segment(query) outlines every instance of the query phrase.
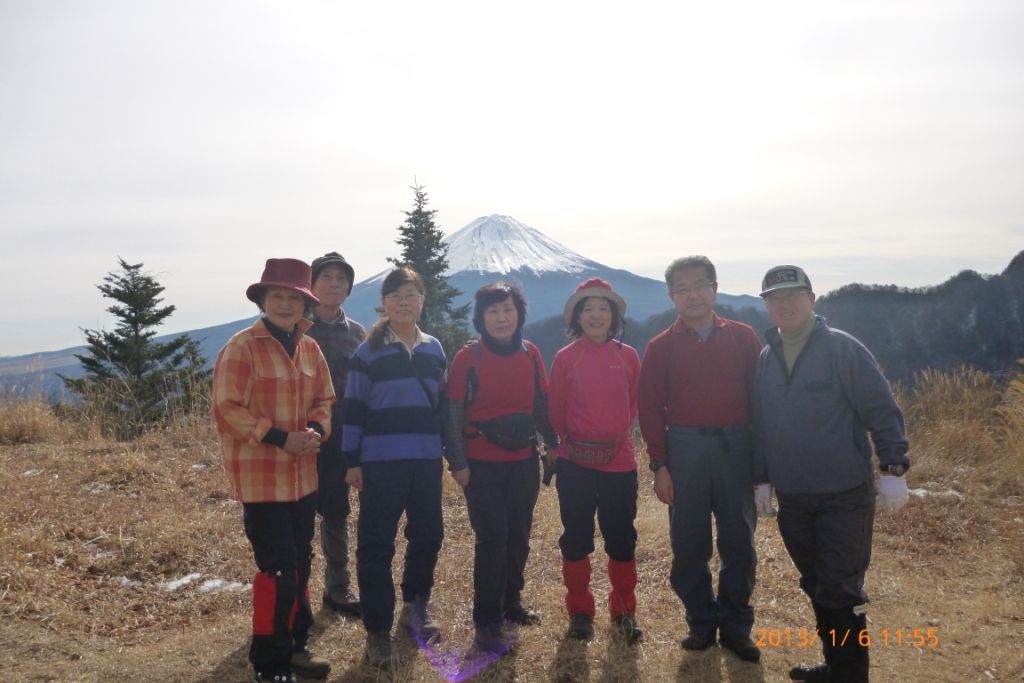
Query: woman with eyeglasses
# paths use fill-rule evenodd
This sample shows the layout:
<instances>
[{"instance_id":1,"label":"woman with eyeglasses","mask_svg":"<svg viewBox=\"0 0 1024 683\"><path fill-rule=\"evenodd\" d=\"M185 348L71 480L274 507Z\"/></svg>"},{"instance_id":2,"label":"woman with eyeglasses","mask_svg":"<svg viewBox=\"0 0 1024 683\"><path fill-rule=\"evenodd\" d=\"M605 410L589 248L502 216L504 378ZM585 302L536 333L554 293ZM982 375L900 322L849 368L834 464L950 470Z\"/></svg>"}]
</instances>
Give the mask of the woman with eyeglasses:
<instances>
[{"instance_id":1,"label":"woman with eyeglasses","mask_svg":"<svg viewBox=\"0 0 1024 683\"><path fill-rule=\"evenodd\" d=\"M357 348L351 362L344 396L342 449L347 468L345 481L359 492L360 510L357 528L357 572L363 623L367 633L365 662L379 669L391 669L391 632L395 602L392 568L398 524L403 513L407 516L404 532L407 542L401 587L403 604L399 624L421 643L439 639L440 631L428 608L443 531L441 500L442 456L440 394L446 367L446 357L439 340L422 332L416 323L424 306L424 283L413 269L399 266L384 279L382 286L383 316L373 326L366 341Z\"/></svg>"}]
</instances>

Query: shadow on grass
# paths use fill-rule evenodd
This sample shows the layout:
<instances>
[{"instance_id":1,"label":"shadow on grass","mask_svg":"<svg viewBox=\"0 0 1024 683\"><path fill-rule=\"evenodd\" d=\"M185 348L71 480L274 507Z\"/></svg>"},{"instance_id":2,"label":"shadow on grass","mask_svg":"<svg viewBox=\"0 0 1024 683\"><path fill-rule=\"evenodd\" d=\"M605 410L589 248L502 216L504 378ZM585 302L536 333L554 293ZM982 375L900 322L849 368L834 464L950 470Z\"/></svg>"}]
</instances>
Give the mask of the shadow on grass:
<instances>
[{"instance_id":1,"label":"shadow on grass","mask_svg":"<svg viewBox=\"0 0 1024 683\"><path fill-rule=\"evenodd\" d=\"M253 672L248 657L249 645L245 644L233 651L222 660L212 672L201 678L197 679L197 683L249 683L253 677Z\"/></svg>"},{"instance_id":2,"label":"shadow on grass","mask_svg":"<svg viewBox=\"0 0 1024 683\"><path fill-rule=\"evenodd\" d=\"M721 663L723 654L716 645L706 650L698 652L684 651L675 679L677 683L722 683Z\"/></svg>"},{"instance_id":3,"label":"shadow on grass","mask_svg":"<svg viewBox=\"0 0 1024 683\"><path fill-rule=\"evenodd\" d=\"M602 661L600 683L630 683L641 680L638 662L638 644L630 645L614 627L608 630L608 645Z\"/></svg>"},{"instance_id":4,"label":"shadow on grass","mask_svg":"<svg viewBox=\"0 0 1024 683\"><path fill-rule=\"evenodd\" d=\"M590 668L587 656L587 643L566 637L559 645L553 662L549 670L549 680L555 683L573 683L590 680Z\"/></svg>"},{"instance_id":5,"label":"shadow on grass","mask_svg":"<svg viewBox=\"0 0 1024 683\"><path fill-rule=\"evenodd\" d=\"M728 680L733 683L763 683L766 681L762 665L760 664L742 661L737 657L727 652L723 652L722 656L728 676Z\"/></svg>"}]
</instances>

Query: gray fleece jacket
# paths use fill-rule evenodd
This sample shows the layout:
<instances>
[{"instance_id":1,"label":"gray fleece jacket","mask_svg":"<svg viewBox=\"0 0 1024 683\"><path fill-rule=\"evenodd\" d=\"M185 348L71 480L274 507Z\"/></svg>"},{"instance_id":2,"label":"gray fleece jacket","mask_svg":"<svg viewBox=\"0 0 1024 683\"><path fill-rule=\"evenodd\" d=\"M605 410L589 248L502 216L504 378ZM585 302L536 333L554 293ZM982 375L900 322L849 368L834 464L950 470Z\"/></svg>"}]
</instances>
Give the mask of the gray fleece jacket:
<instances>
[{"instance_id":1,"label":"gray fleece jacket","mask_svg":"<svg viewBox=\"0 0 1024 683\"><path fill-rule=\"evenodd\" d=\"M755 437L754 482L771 482L778 492L796 494L822 494L850 490L872 479L872 443L880 465L909 464L903 416L874 358L864 345L848 333L829 327L821 316L816 316L816 325L790 372L786 368L780 334L774 329L765 332L768 343L759 356L753 399L753 414Z\"/></svg>"}]
</instances>

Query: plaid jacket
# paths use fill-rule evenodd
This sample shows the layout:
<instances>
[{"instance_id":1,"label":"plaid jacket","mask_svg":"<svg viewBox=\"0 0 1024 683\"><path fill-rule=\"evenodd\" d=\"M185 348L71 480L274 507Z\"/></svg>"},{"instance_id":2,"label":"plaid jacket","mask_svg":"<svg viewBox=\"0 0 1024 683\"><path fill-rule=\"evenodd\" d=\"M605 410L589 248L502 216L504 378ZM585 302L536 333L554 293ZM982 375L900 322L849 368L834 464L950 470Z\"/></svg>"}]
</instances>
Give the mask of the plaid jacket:
<instances>
[{"instance_id":1,"label":"plaid jacket","mask_svg":"<svg viewBox=\"0 0 1024 683\"><path fill-rule=\"evenodd\" d=\"M213 413L220 439L225 470L241 502L294 502L317 490L316 456L294 456L261 440L273 426L289 432L303 430L313 420L325 428L325 438L330 432L331 407L336 398L327 364L316 342L303 334L311 324L303 319L300 323L294 360L288 356L279 342L273 338L262 321L234 335L218 354L213 375Z\"/></svg>"}]
</instances>

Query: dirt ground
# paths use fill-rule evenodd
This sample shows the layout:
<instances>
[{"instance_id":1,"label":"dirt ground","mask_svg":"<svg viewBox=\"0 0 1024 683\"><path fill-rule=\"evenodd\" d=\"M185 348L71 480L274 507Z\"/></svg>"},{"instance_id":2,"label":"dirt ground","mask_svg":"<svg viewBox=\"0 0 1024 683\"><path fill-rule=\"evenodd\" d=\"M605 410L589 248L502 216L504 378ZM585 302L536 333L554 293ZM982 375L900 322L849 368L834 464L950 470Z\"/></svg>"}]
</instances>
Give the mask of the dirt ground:
<instances>
[{"instance_id":1,"label":"dirt ground","mask_svg":"<svg viewBox=\"0 0 1024 683\"><path fill-rule=\"evenodd\" d=\"M0 681L248 681L251 675L246 656L250 613L247 591L200 591L208 578L249 583L255 569L242 531L240 506L231 500L211 433L201 430L149 436L131 444L97 441L0 446ZM718 647L698 654L684 652L678 644L685 631L681 605L668 586L670 558L665 508L655 499L646 470L641 482L639 618L647 633L642 643L631 648L612 636L600 608L595 639L587 645L562 640L566 625L557 541L560 530L554 488L541 490L524 599L541 612L543 624L520 630L518 647L497 662L463 662L471 640L472 540L463 500L453 484L446 482L446 535L433 599L446 636L438 652L422 652L407 638L399 638L397 681L465 680L475 674L478 681L697 681L743 683L786 681L791 665L819 660L819 644L802 642L800 630L813 628L813 617L772 518L759 521L755 639L764 643L761 665L746 664ZM951 494L949 480L916 479L912 469L909 483L941 495L918 496L900 512L877 514L873 562L868 578L873 681L1023 681L1024 673L1024 499L968 485ZM359 665L364 635L361 624L319 610L320 579L311 587L317 616L310 648L333 663L329 681L377 680ZM594 588L600 604L607 592L603 550L594 553ZM193 573L201 576L175 591L161 585ZM920 647L915 630L930 640ZM323 570L316 557L314 576Z\"/></svg>"}]
</instances>

